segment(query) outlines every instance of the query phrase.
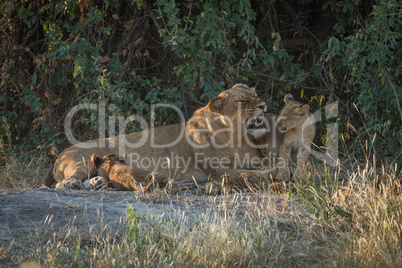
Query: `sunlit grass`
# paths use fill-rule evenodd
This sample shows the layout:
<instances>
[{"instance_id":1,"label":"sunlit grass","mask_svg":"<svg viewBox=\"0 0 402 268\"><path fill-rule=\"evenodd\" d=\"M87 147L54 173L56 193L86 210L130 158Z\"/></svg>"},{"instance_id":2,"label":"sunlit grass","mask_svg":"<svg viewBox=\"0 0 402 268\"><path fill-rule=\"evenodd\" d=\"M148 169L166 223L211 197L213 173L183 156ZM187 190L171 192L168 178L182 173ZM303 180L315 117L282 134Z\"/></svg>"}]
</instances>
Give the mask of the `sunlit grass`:
<instances>
[{"instance_id":1,"label":"sunlit grass","mask_svg":"<svg viewBox=\"0 0 402 268\"><path fill-rule=\"evenodd\" d=\"M27 189L39 186L42 182L42 178L46 171L46 169L43 165L44 159L36 158L31 158L28 162L24 162L20 160L15 157L11 156L5 161L4 165L0 166L0 190L11 189Z\"/></svg>"},{"instance_id":2,"label":"sunlit grass","mask_svg":"<svg viewBox=\"0 0 402 268\"><path fill-rule=\"evenodd\" d=\"M53 230L49 221L36 229L24 243L16 243L0 248L0 262L5 263L21 263L27 260L47 266L118 267L122 266L147 267L245 267L318 267L397 267L402 265L402 220L401 173L395 164L376 167L370 163L351 167L348 180L339 180L339 170L312 168L310 176L295 183L295 190L281 194L275 194L269 191L258 191L232 194L227 196L192 196L180 207L167 205L177 199L176 194L170 195L165 191L140 194L139 198L155 202L165 202L167 210L174 211L175 217L168 213L161 215L148 215L142 218L137 216L135 211L128 212L133 220L127 219L111 230L103 216L99 215L97 225L75 227L72 222L60 230ZM23 187L31 185L22 178L22 169L11 160L9 164L2 169L3 177L7 176L11 187ZM29 173L31 178L39 175L32 163ZM18 244L20 255L14 256L9 251Z\"/></svg>"}]
</instances>

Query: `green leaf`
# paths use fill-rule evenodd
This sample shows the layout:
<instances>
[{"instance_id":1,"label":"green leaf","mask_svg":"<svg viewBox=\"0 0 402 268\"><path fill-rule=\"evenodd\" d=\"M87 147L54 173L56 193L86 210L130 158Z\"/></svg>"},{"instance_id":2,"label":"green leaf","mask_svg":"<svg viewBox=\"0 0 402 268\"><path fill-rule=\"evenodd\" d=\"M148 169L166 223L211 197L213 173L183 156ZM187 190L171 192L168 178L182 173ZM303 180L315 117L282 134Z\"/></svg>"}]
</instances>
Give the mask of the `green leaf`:
<instances>
[{"instance_id":1,"label":"green leaf","mask_svg":"<svg viewBox=\"0 0 402 268\"><path fill-rule=\"evenodd\" d=\"M35 72L32 77L32 85L35 86L36 84L37 79L37 75Z\"/></svg>"}]
</instances>

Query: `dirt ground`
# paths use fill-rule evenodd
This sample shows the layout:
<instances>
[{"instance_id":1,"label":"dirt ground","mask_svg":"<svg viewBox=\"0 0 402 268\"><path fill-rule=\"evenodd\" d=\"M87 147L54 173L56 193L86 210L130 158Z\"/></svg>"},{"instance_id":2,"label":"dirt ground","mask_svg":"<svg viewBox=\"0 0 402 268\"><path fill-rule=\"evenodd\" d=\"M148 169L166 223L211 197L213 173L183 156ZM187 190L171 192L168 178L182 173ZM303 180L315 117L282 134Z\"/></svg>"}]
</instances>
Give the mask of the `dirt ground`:
<instances>
[{"instance_id":1,"label":"dirt ground","mask_svg":"<svg viewBox=\"0 0 402 268\"><path fill-rule=\"evenodd\" d=\"M130 192L108 191L89 191L67 190L43 189L38 188L24 191L16 190L0 191L0 243L5 241L18 240L25 237L28 232L33 231L39 227L52 228L56 230L60 229L74 219L74 226L87 226L91 229L101 217L104 222L109 223L109 229L125 220L128 206L133 206L139 216L145 216L148 214L163 214L167 217L174 217L174 211L179 209L184 206L180 202L156 203L145 198L140 199L138 193ZM182 196L178 199L183 203L186 198L191 198L191 196Z\"/></svg>"},{"instance_id":2,"label":"dirt ground","mask_svg":"<svg viewBox=\"0 0 402 268\"><path fill-rule=\"evenodd\" d=\"M33 232L52 230L58 231L67 226L73 226L89 231L98 228L100 220L111 230L118 227L124 226L126 219L128 206L134 206L137 214L145 219L147 215L161 215L167 218L173 219L181 217L185 214L191 223L191 219L202 213L222 208L226 209L231 206L240 214L246 205L252 201L254 203L259 198L265 198L246 194L235 197L231 195L212 196L198 195L189 192L168 196L158 196L156 201L152 193L142 194L133 192L115 191L99 191L63 190L34 188L27 190L12 190L0 191L0 247L7 247L12 243L24 243ZM269 195L272 202L281 203L281 197Z\"/></svg>"}]
</instances>

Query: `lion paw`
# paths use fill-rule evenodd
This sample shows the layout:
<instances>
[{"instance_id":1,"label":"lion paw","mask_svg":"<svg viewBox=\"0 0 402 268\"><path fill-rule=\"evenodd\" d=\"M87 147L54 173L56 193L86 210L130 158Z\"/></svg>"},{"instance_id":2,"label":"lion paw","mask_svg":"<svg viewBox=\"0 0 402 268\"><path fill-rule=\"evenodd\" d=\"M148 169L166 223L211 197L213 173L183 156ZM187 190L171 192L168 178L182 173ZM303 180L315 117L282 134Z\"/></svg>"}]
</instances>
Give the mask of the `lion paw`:
<instances>
[{"instance_id":1,"label":"lion paw","mask_svg":"<svg viewBox=\"0 0 402 268\"><path fill-rule=\"evenodd\" d=\"M65 180L56 184L56 189L67 189L80 190L84 189L83 183L79 180L73 179L69 179Z\"/></svg>"},{"instance_id":2,"label":"lion paw","mask_svg":"<svg viewBox=\"0 0 402 268\"><path fill-rule=\"evenodd\" d=\"M107 183L106 179L100 176L98 176L84 181L83 185L86 190L97 190L105 186Z\"/></svg>"},{"instance_id":3,"label":"lion paw","mask_svg":"<svg viewBox=\"0 0 402 268\"><path fill-rule=\"evenodd\" d=\"M170 180L171 179L161 174L156 173L152 173L153 179L159 186L159 187L163 188L167 186L169 184Z\"/></svg>"},{"instance_id":4,"label":"lion paw","mask_svg":"<svg viewBox=\"0 0 402 268\"><path fill-rule=\"evenodd\" d=\"M278 172L277 177L276 175L275 181L279 181L280 182L284 181L285 182L289 181L290 176L290 172L289 168L285 168L283 169L279 169Z\"/></svg>"},{"instance_id":5,"label":"lion paw","mask_svg":"<svg viewBox=\"0 0 402 268\"><path fill-rule=\"evenodd\" d=\"M231 186L226 184L222 185L222 183L217 181L210 181L209 183L208 181L204 187L204 190L205 194L210 195L217 195L222 194L227 195L231 193L232 192L232 188Z\"/></svg>"},{"instance_id":6,"label":"lion paw","mask_svg":"<svg viewBox=\"0 0 402 268\"><path fill-rule=\"evenodd\" d=\"M211 182L207 182L204 188L205 193L208 195L219 195L221 192L222 188L220 183L216 181L209 181Z\"/></svg>"}]
</instances>

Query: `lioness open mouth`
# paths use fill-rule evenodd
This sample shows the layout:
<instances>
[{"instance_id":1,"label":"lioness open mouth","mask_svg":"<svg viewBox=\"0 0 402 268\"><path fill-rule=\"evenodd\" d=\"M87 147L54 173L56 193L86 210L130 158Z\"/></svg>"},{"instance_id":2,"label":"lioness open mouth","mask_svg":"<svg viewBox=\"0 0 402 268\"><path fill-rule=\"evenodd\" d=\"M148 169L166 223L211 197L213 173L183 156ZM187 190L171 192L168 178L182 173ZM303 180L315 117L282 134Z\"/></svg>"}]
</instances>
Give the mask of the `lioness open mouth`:
<instances>
[{"instance_id":1,"label":"lioness open mouth","mask_svg":"<svg viewBox=\"0 0 402 268\"><path fill-rule=\"evenodd\" d=\"M265 129L264 123L261 117L253 116L247 119L245 124L247 129L248 130L252 132L255 131L263 129Z\"/></svg>"}]
</instances>

